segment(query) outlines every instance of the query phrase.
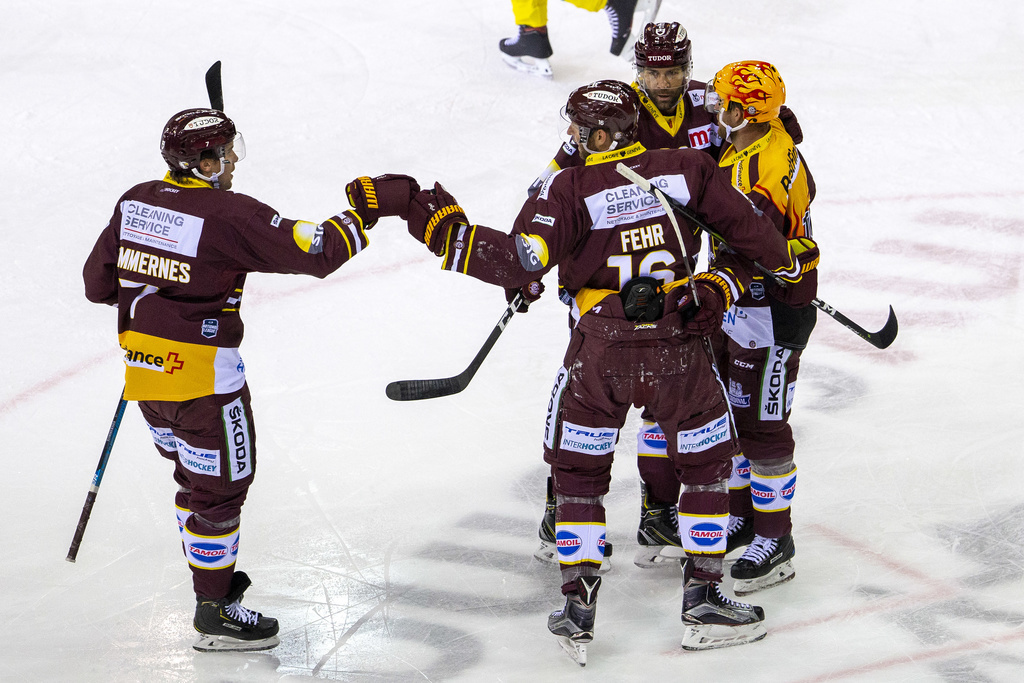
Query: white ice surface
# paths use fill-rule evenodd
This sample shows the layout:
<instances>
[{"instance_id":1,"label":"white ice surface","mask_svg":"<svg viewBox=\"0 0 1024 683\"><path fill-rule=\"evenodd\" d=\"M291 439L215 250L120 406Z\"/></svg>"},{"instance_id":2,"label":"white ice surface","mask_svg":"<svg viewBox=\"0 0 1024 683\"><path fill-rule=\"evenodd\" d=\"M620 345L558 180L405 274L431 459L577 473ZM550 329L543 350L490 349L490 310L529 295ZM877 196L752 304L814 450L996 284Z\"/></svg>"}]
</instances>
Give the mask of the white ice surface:
<instances>
[{"instance_id":1,"label":"white ice surface","mask_svg":"<svg viewBox=\"0 0 1024 683\"><path fill-rule=\"evenodd\" d=\"M818 184L813 223L823 252L820 296L868 328L880 328L890 303L900 316L901 334L891 349L879 352L822 315L804 359L794 418L801 486L795 504L796 580L754 597L767 611L769 637L758 644L699 654L681 651L678 576L631 566L638 502L633 414L623 434L607 505L615 566L602 588L597 636L580 672L544 628L546 613L560 605L557 573L532 561L546 475L538 444L550 383L565 347L565 309L550 292L526 316L516 316L468 390L454 397L416 403L391 403L382 391L389 380L454 375L471 359L506 305L499 289L446 272L391 218L373 229L371 249L328 279L252 275L245 292L246 359L259 437L259 472L244 510L239 564L254 580L245 602L282 620L282 644L267 654L200 654L191 650L192 591L175 529L170 468L157 454L134 404L123 423L77 563L63 561L122 385L113 311L85 301L80 266L121 193L131 184L163 174L156 138L174 111L207 104L202 75L213 61L223 59L227 110L245 133L249 154L236 173L236 187L292 217L321 220L346 207L343 185L356 175L402 172L447 185L475 222L508 229L528 185L558 147L562 125L558 112L571 88L603 77L632 78L626 63L609 55L606 19L551 1L554 81L534 80L503 65L496 42L515 28L505 0L165 3L148 0L5 0L0 15L0 222L0 445L4 473L0 545L0 681L159 681L393 680L1024 681L1024 498L1021 494L1023 186L1020 177L1024 20L1019 2L763 1L730 19L726 5L665 0L660 18L683 21L694 42L695 78L705 79L726 62L761 57L778 65L805 133L804 151Z\"/></svg>"}]
</instances>

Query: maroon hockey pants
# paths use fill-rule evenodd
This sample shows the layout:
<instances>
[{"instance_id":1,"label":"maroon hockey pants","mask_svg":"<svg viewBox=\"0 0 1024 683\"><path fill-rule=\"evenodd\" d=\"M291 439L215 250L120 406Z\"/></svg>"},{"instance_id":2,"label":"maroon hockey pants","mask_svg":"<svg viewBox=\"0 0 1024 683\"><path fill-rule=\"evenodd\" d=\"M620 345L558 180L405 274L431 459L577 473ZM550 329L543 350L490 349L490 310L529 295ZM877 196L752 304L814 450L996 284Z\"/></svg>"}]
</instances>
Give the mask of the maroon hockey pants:
<instances>
[{"instance_id":1,"label":"maroon hockey pants","mask_svg":"<svg viewBox=\"0 0 1024 683\"><path fill-rule=\"evenodd\" d=\"M159 453L175 463L173 478L180 488L175 498L184 551L192 573L196 596L214 599L223 597L229 593L237 553L240 512L255 473L256 459L255 433L248 387L230 394L213 395L182 402L160 401L140 401L139 406L149 426Z\"/></svg>"}]
</instances>

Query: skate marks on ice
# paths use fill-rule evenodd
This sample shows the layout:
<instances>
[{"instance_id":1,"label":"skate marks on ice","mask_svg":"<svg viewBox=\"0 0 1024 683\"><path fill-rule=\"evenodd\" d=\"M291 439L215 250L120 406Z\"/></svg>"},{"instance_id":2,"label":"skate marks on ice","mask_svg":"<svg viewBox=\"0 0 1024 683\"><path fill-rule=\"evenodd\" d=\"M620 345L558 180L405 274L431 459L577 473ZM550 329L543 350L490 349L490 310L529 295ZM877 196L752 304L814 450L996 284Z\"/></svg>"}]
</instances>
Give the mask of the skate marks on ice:
<instances>
[{"instance_id":1,"label":"skate marks on ice","mask_svg":"<svg viewBox=\"0 0 1024 683\"><path fill-rule=\"evenodd\" d=\"M831 636L851 629L860 633L874 633L880 644L869 651L863 642L836 662L842 666L830 668L824 659L821 673L799 678L799 683L840 680L888 679L927 667L930 680L989 682L1016 681L1024 667L1024 604L1019 586L1024 574L1024 506L1017 506L985 520L966 520L960 525L941 525L933 533L941 542L935 559L924 558L910 567L829 526L814 524L802 530L832 547L827 554L854 570L858 580L849 588L849 608L828 611L807 619L777 622L768 630L776 639L785 640L792 634L806 638L810 629ZM974 571L961 577L942 579L928 573L929 565L947 573L949 551L957 558L953 566L975 567ZM850 661L862 658L864 663L850 666ZM813 598L825 604L836 600Z\"/></svg>"},{"instance_id":2,"label":"skate marks on ice","mask_svg":"<svg viewBox=\"0 0 1024 683\"><path fill-rule=\"evenodd\" d=\"M953 197L905 197L873 200L864 205L873 208L885 206L895 230L878 231L880 238L869 244L863 256L855 259L858 269L826 266L821 274L821 290L830 303L840 305L853 292L862 303L843 311L869 327L876 317L881 324L886 301L892 301L899 319L902 339L918 331L961 329L985 323L988 305L1004 303L1021 290L1024 273L1024 250L1021 245L1024 234L1024 220L958 207L971 205L967 198ZM915 360L916 355L909 345L901 345L899 338L891 348L879 352L836 326L819 319L810 343L869 358L873 362L896 364Z\"/></svg>"}]
</instances>

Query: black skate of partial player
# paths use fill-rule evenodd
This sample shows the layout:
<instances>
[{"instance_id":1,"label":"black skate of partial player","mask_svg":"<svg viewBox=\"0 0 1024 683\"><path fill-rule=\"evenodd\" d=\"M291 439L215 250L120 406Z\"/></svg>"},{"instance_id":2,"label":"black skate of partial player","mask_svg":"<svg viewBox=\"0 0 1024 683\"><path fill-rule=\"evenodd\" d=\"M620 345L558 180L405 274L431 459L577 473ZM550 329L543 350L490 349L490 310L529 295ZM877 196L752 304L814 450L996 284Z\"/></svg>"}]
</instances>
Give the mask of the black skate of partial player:
<instances>
[{"instance_id":1,"label":"black skate of partial player","mask_svg":"<svg viewBox=\"0 0 1024 683\"><path fill-rule=\"evenodd\" d=\"M599 576L582 576L575 580L576 591L566 595L566 602L563 608L550 614L548 621L549 631L558 637L560 645L572 659L582 667L587 664L587 644L593 640L596 615L596 600L601 581Z\"/></svg>"},{"instance_id":2,"label":"black skate of partial player","mask_svg":"<svg viewBox=\"0 0 1024 683\"><path fill-rule=\"evenodd\" d=\"M548 59L553 53L549 40L546 26L537 28L520 25L517 36L502 39L499 44L503 60L515 69L537 76L548 78L552 78L552 71Z\"/></svg>"},{"instance_id":3,"label":"black skate of partial player","mask_svg":"<svg viewBox=\"0 0 1024 683\"><path fill-rule=\"evenodd\" d=\"M230 593L223 598L215 600L198 597L193 627L201 634L193 646L197 651L254 651L271 649L280 643L278 636L279 626L277 620L247 609L240 604L245 590L252 584L245 572L233 573Z\"/></svg>"}]
</instances>

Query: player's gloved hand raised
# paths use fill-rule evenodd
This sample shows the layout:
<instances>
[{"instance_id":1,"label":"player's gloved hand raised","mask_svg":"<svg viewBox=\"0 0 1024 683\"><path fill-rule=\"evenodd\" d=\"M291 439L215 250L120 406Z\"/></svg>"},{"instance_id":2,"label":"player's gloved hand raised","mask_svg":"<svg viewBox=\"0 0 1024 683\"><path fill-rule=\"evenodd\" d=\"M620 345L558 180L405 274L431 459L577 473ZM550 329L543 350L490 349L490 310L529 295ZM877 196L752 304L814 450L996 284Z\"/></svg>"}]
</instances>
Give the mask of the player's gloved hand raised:
<instances>
[{"instance_id":1,"label":"player's gloved hand raised","mask_svg":"<svg viewBox=\"0 0 1024 683\"><path fill-rule=\"evenodd\" d=\"M519 288L509 288L505 289L506 301L511 305L517 294L521 293L523 299L519 306L516 308L516 312L521 313L527 312L530 304L538 300L545 290L544 284L538 280L527 283Z\"/></svg>"},{"instance_id":2,"label":"player's gloved hand raised","mask_svg":"<svg viewBox=\"0 0 1024 683\"><path fill-rule=\"evenodd\" d=\"M700 273L695 276L695 287L699 301L699 306L695 307L688 301L690 294L680 302L681 313L686 331L698 336L709 336L721 328L725 311L731 306L732 302L731 290L721 277L713 273Z\"/></svg>"},{"instance_id":3,"label":"player's gloved hand raised","mask_svg":"<svg viewBox=\"0 0 1024 683\"><path fill-rule=\"evenodd\" d=\"M372 178L365 176L357 178L346 185L346 194L352 207L364 221L364 229L370 229L381 216L397 216L405 220L408 216L410 203L420 189L416 180L410 176L398 174L386 174Z\"/></svg>"},{"instance_id":4,"label":"player's gloved hand raised","mask_svg":"<svg viewBox=\"0 0 1024 683\"><path fill-rule=\"evenodd\" d=\"M468 224L468 220L463 210L457 203L453 196L446 191L440 183L435 183L433 190L424 190L415 195L409 209L408 220L408 231L415 238L426 245L437 256L444 255L449 230L454 224Z\"/></svg>"}]
</instances>

